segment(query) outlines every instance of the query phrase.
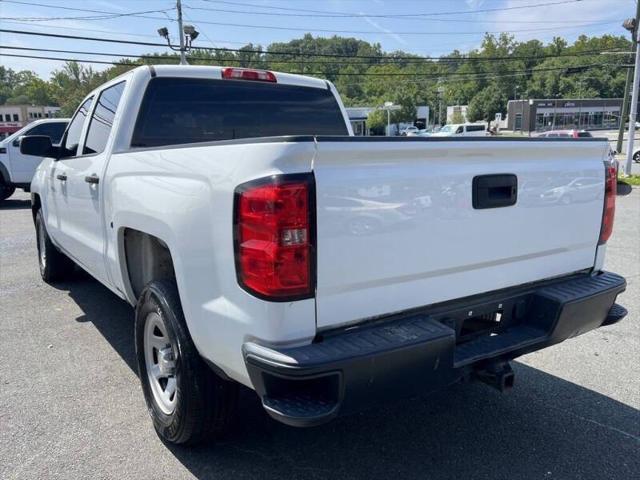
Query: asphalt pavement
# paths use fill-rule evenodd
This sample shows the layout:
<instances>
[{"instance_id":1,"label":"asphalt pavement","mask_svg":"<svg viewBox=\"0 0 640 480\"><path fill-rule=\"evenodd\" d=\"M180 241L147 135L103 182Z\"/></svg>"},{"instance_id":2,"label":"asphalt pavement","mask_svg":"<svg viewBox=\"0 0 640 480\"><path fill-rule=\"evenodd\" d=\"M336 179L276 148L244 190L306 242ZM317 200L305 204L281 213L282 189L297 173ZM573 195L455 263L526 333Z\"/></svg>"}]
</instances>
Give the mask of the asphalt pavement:
<instances>
[{"instance_id":1,"label":"asphalt pavement","mask_svg":"<svg viewBox=\"0 0 640 480\"><path fill-rule=\"evenodd\" d=\"M438 394L398 402L311 429L296 429L274 422L263 411L254 394L246 389L241 396L240 415L231 437L217 444L190 449L165 445L156 437L148 416L135 369L132 309L87 275L78 272L71 281L53 287L42 282L38 275L34 234L27 194L18 193L0 207L0 479L241 479L245 478L418 479L640 479L640 189L623 188L619 194L614 234L609 243L606 268L628 277L628 289L618 300L632 312L625 320L515 361L516 387L505 395L480 384L459 385Z\"/></svg>"}]
</instances>

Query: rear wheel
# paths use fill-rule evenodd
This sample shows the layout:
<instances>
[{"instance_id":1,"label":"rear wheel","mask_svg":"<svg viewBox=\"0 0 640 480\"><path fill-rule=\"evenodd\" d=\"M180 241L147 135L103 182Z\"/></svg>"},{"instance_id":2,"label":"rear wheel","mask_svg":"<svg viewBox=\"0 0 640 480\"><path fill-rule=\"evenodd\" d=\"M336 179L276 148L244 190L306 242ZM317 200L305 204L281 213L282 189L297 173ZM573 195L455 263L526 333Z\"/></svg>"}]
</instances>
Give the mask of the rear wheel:
<instances>
[{"instance_id":1,"label":"rear wheel","mask_svg":"<svg viewBox=\"0 0 640 480\"><path fill-rule=\"evenodd\" d=\"M135 331L138 368L147 407L157 433L166 441L177 444L192 444L219 437L227 431L234 416L238 391L237 385L218 376L208 367L198 353L189 334L181 307L175 282L166 280L152 282L143 290L137 306Z\"/></svg>"},{"instance_id":2,"label":"rear wheel","mask_svg":"<svg viewBox=\"0 0 640 480\"><path fill-rule=\"evenodd\" d=\"M65 255L56 248L51 241L46 230L41 210L36 213L35 221L37 245L39 269L42 278L45 282L50 283L62 280L69 277L74 268L74 263Z\"/></svg>"},{"instance_id":3,"label":"rear wheel","mask_svg":"<svg viewBox=\"0 0 640 480\"><path fill-rule=\"evenodd\" d=\"M632 159L633 157L633 161L637 163L640 163L640 151L638 151L634 153Z\"/></svg>"}]
</instances>

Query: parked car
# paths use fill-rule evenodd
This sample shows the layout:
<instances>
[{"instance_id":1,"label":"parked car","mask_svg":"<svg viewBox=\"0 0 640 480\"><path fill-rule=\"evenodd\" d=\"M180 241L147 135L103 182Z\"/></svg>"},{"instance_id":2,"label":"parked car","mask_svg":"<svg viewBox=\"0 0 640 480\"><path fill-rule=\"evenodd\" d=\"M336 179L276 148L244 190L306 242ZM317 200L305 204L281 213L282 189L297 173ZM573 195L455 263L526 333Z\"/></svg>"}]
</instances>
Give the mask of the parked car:
<instances>
[{"instance_id":1,"label":"parked car","mask_svg":"<svg viewBox=\"0 0 640 480\"><path fill-rule=\"evenodd\" d=\"M406 135L409 136L419 136L426 137L431 136L431 131L428 129L419 129L418 131L414 132L410 132Z\"/></svg>"},{"instance_id":2,"label":"parked car","mask_svg":"<svg viewBox=\"0 0 640 480\"><path fill-rule=\"evenodd\" d=\"M57 148L44 136L23 137L22 154L48 157L39 165L30 188L41 279L53 283L66 278L75 262L135 308L135 342L138 372L150 416L161 438L173 443L192 443L222 434L232 424L239 384L254 389L269 416L290 426L311 426L389 399L439 389L464 380L479 380L503 391L513 385L512 359L623 319L627 311L614 302L626 286L624 278L602 270L615 210L615 177L611 167L603 165L604 140L558 142L481 138L474 142L350 136L348 117L333 84L320 79L282 73L226 67L159 65L138 67L97 88L82 101ZM541 198L551 180L593 177L592 194L552 204ZM528 182L529 194L521 199L517 189L520 181Z\"/></svg>"},{"instance_id":3,"label":"parked car","mask_svg":"<svg viewBox=\"0 0 640 480\"><path fill-rule=\"evenodd\" d=\"M416 126L410 126L401 130L400 133L401 136L406 136L412 134L410 135L416 134L420 131L419 130Z\"/></svg>"},{"instance_id":4,"label":"parked car","mask_svg":"<svg viewBox=\"0 0 640 480\"><path fill-rule=\"evenodd\" d=\"M553 130L544 132L537 135L538 137L545 138L591 138L594 136L588 131L584 130L570 129L565 130Z\"/></svg>"},{"instance_id":5,"label":"parked car","mask_svg":"<svg viewBox=\"0 0 640 480\"><path fill-rule=\"evenodd\" d=\"M464 124L448 124L442 127L437 133L433 133L432 136L437 137L479 137L488 135L488 125L485 123L466 123Z\"/></svg>"},{"instance_id":6,"label":"parked car","mask_svg":"<svg viewBox=\"0 0 640 480\"><path fill-rule=\"evenodd\" d=\"M13 194L16 188L21 188L28 191L32 177L42 158L32 156L20 154L20 142L22 137L26 135L42 135L49 136L53 144L58 144L68 123L69 119L45 119L32 122L0 142L0 201L7 199Z\"/></svg>"}]
</instances>

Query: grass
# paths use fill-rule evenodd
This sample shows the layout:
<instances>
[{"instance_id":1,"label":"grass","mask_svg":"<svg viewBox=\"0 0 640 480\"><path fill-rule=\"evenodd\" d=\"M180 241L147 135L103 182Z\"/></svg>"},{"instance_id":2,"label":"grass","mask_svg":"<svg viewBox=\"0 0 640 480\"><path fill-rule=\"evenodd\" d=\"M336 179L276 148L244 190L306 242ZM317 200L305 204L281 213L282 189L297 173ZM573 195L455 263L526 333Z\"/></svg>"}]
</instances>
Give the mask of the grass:
<instances>
[{"instance_id":1,"label":"grass","mask_svg":"<svg viewBox=\"0 0 640 480\"><path fill-rule=\"evenodd\" d=\"M629 176L625 176L619 175L618 178L618 182L625 183L629 185L638 186L640 186L640 175L638 174L633 174Z\"/></svg>"}]
</instances>

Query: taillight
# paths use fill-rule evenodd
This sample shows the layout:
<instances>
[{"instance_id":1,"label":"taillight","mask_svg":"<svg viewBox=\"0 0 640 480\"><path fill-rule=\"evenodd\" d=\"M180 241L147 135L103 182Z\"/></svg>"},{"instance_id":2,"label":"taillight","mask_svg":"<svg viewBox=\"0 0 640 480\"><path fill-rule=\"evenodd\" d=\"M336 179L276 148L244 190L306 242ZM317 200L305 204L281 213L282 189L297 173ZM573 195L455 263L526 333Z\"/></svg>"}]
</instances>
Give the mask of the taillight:
<instances>
[{"instance_id":1,"label":"taillight","mask_svg":"<svg viewBox=\"0 0 640 480\"><path fill-rule=\"evenodd\" d=\"M225 79L248 80L270 82L277 82L275 74L269 71L230 67L222 68L222 78Z\"/></svg>"},{"instance_id":2,"label":"taillight","mask_svg":"<svg viewBox=\"0 0 640 480\"><path fill-rule=\"evenodd\" d=\"M313 175L309 174L294 174L274 176L240 185L235 192L235 251L238 282L243 288L259 298L276 301L288 301L312 297L314 293L314 274L315 264L314 241L315 196Z\"/></svg>"},{"instance_id":3,"label":"taillight","mask_svg":"<svg viewBox=\"0 0 640 480\"><path fill-rule=\"evenodd\" d=\"M600 236L598 244L602 245L606 243L612 234L615 211L615 200L617 192L617 184L616 165L609 162L605 162L605 193L603 214L602 219Z\"/></svg>"}]
</instances>

